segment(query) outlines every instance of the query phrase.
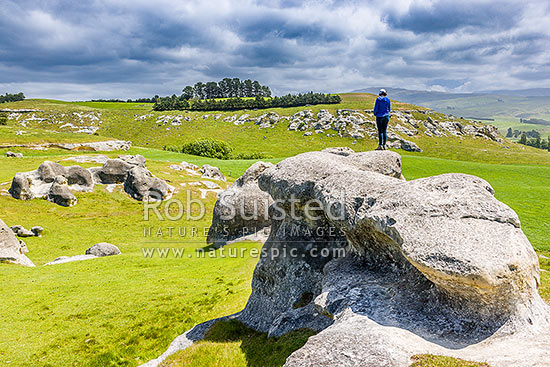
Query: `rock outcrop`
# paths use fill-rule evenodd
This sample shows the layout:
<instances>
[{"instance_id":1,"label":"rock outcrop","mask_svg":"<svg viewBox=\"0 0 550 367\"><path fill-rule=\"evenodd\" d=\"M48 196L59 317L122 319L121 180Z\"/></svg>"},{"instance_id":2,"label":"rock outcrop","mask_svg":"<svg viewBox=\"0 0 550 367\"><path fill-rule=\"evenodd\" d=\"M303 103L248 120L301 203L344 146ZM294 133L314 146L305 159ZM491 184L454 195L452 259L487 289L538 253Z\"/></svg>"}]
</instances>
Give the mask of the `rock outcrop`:
<instances>
[{"instance_id":1,"label":"rock outcrop","mask_svg":"<svg viewBox=\"0 0 550 367\"><path fill-rule=\"evenodd\" d=\"M130 149L131 145L131 141L112 140L110 141L106 141L83 143L55 143L33 144L0 144L0 148L8 148L17 147L33 149L47 149L54 148L75 151L117 151L119 150L126 151Z\"/></svg>"},{"instance_id":2,"label":"rock outcrop","mask_svg":"<svg viewBox=\"0 0 550 367\"><path fill-rule=\"evenodd\" d=\"M217 247L223 246L229 241L255 233L271 225L268 212L268 208L273 202L270 195L260 189L258 185L258 178L265 170L273 166L273 164L259 161L254 164L238 179L226 190L220 194L214 207L212 224L208 232L207 243L213 244Z\"/></svg>"},{"instance_id":3,"label":"rock outcrop","mask_svg":"<svg viewBox=\"0 0 550 367\"><path fill-rule=\"evenodd\" d=\"M11 158L21 158L23 157L23 153L16 153L9 151L8 150L5 154L6 157Z\"/></svg>"},{"instance_id":4,"label":"rock outcrop","mask_svg":"<svg viewBox=\"0 0 550 367\"><path fill-rule=\"evenodd\" d=\"M1 219L0 222L0 263L13 263L31 267L35 267L30 259L25 254L29 252L25 244L25 243L17 239L15 234L12 229L5 224Z\"/></svg>"},{"instance_id":5,"label":"rock outcrop","mask_svg":"<svg viewBox=\"0 0 550 367\"><path fill-rule=\"evenodd\" d=\"M54 203L64 206L72 206L76 204L77 200L72 191L83 192L89 192L93 191L95 184L123 184L126 191L131 197L137 200L146 200L150 198L156 200L164 200L170 197L174 188L168 185L165 181L155 177L145 168L145 158L139 155L134 156L122 156L116 159L107 159L102 167L94 167L87 169L77 166L66 167L54 162L46 161L39 166L37 170L23 173L15 173L9 192L14 198L22 200L30 200L36 198L45 198Z\"/></svg>"},{"instance_id":6,"label":"rock outcrop","mask_svg":"<svg viewBox=\"0 0 550 367\"><path fill-rule=\"evenodd\" d=\"M523 232L517 215L512 209L497 200L489 183L477 177L463 174L448 174L408 181L401 179L400 156L389 151L358 153L334 151L305 153L285 160L263 172L258 179L259 187L273 198L274 204L270 207L271 231L254 274L251 295L245 309L235 316L248 326L275 336L303 327L321 331L287 359L286 366L408 366L413 353L430 353L488 362L493 366L546 366L550 358L550 310L537 293L540 284L538 258Z\"/></svg>"}]
</instances>

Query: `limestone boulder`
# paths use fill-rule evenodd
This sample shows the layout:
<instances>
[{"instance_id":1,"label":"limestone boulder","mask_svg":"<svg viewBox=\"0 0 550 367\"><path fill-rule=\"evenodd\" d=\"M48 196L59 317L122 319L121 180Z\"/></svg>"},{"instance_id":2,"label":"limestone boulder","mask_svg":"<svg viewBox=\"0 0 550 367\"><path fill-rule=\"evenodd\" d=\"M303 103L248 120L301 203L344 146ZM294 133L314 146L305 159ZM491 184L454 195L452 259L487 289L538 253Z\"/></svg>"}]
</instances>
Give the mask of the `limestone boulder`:
<instances>
[{"instance_id":1,"label":"limestone boulder","mask_svg":"<svg viewBox=\"0 0 550 367\"><path fill-rule=\"evenodd\" d=\"M44 230L44 228L40 226L34 226L31 228L31 232L37 237L41 237L42 234Z\"/></svg>"},{"instance_id":2,"label":"limestone boulder","mask_svg":"<svg viewBox=\"0 0 550 367\"><path fill-rule=\"evenodd\" d=\"M302 327L320 331L287 359L285 366L408 366L413 354L428 353L486 362L495 367L519 366L532 367L546 366L550 358L550 308L537 293L540 285L538 258L523 232L517 215L511 208L496 199L491 185L481 178L463 174L448 174L408 181L401 179L400 155L387 151L356 153L337 152L311 152L292 157L264 170L258 179L258 186L275 200L270 209L271 231L253 275L251 295L244 310L234 317L253 328L277 336Z\"/></svg>"},{"instance_id":3,"label":"limestone boulder","mask_svg":"<svg viewBox=\"0 0 550 367\"><path fill-rule=\"evenodd\" d=\"M64 176L67 180L69 185L78 185L85 188L88 191L92 189L94 185L92 175L90 171L79 166L71 166L65 168Z\"/></svg>"},{"instance_id":4,"label":"limestone boulder","mask_svg":"<svg viewBox=\"0 0 550 367\"><path fill-rule=\"evenodd\" d=\"M10 227L14 233L17 237L34 237L35 235L33 231L27 229L20 225L16 225Z\"/></svg>"},{"instance_id":5,"label":"limestone boulder","mask_svg":"<svg viewBox=\"0 0 550 367\"><path fill-rule=\"evenodd\" d=\"M10 186L9 192L14 198L22 200L30 200L35 198L30 189L30 183L28 177L22 173L16 173L12 181L11 188Z\"/></svg>"},{"instance_id":6,"label":"limestone boulder","mask_svg":"<svg viewBox=\"0 0 550 367\"><path fill-rule=\"evenodd\" d=\"M46 183L50 183L54 181L57 176L64 176L66 173L66 168L63 166L57 163L49 161L45 161L38 167L37 172L40 179Z\"/></svg>"},{"instance_id":7,"label":"limestone boulder","mask_svg":"<svg viewBox=\"0 0 550 367\"><path fill-rule=\"evenodd\" d=\"M100 169L92 170L96 178L97 176L97 182L103 184L117 184L124 183L128 176L129 171L135 166L121 159L111 159L106 162Z\"/></svg>"},{"instance_id":8,"label":"limestone boulder","mask_svg":"<svg viewBox=\"0 0 550 367\"><path fill-rule=\"evenodd\" d=\"M103 242L94 245L86 250L86 255L92 255L98 257L110 256L117 255L121 254L121 253L117 246L107 243Z\"/></svg>"},{"instance_id":9,"label":"limestone boulder","mask_svg":"<svg viewBox=\"0 0 550 367\"><path fill-rule=\"evenodd\" d=\"M57 176L54 181L50 188L48 195L48 200L58 205L68 207L76 205L77 201L75 196L69 188L67 179L62 176Z\"/></svg>"},{"instance_id":10,"label":"limestone boulder","mask_svg":"<svg viewBox=\"0 0 550 367\"><path fill-rule=\"evenodd\" d=\"M173 191L173 187L169 186L165 181L153 176L146 168L139 166L135 166L128 172L128 176L124 184L125 191L132 197L137 200L165 200L170 198Z\"/></svg>"},{"instance_id":11,"label":"limestone boulder","mask_svg":"<svg viewBox=\"0 0 550 367\"><path fill-rule=\"evenodd\" d=\"M11 158L21 158L23 157L23 153L16 153L9 151L8 150L5 154L6 157Z\"/></svg>"},{"instance_id":12,"label":"limestone boulder","mask_svg":"<svg viewBox=\"0 0 550 367\"><path fill-rule=\"evenodd\" d=\"M268 212L268 208L273 202L270 195L259 188L258 183L259 176L267 169L273 166L273 164L259 161L255 163L238 179L226 190L220 194L214 207L212 224L208 231L207 243L213 244L217 247L221 247L229 241L257 232L271 225Z\"/></svg>"},{"instance_id":13,"label":"limestone boulder","mask_svg":"<svg viewBox=\"0 0 550 367\"><path fill-rule=\"evenodd\" d=\"M128 155L124 155L119 157L119 159L120 159L131 165L136 166L145 167L146 158L139 154L134 156Z\"/></svg>"},{"instance_id":14,"label":"limestone boulder","mask_svg":"<svg viewBox=\"0 0 550 367\"><path fill-rule=\"evenodd\" d=\"M222 181L226 181L226 178L220 170L219 168L206 164L202 166L202 168L198 171L202 174L201 177L204 178L218 180Z\"/></svg>"},{"instance_id":15,"label":"limestone boulder","mask_svg":"<svg viewBox=\"0 0 550 367\"><path fill-rule=\"evenodd\" d=\"M19 241L11 228L6 225L1 219L0 221L0 263L11 263L34 267L32 262L25 254L28 250L24 242Z\"/></svg>"}]
</instances>

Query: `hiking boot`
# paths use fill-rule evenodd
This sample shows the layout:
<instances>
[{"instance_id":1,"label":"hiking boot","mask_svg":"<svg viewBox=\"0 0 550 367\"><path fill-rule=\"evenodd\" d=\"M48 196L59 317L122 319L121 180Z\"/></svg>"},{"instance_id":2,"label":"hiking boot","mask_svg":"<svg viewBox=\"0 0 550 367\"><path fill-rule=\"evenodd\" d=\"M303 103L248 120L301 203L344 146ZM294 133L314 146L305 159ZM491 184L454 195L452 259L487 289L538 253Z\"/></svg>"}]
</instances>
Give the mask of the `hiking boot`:
<instances>
[{"instance_id":1,"label":"hiking boot","mask_svg":"<svg viewBox=\"0 0 550 367\"><path fill-rule=\"evenodd\" d=\"M379 151L377 150L383 150L383 147L381 145L378 145L378 146L375 150Z\"/></svg>"}]
</instances>

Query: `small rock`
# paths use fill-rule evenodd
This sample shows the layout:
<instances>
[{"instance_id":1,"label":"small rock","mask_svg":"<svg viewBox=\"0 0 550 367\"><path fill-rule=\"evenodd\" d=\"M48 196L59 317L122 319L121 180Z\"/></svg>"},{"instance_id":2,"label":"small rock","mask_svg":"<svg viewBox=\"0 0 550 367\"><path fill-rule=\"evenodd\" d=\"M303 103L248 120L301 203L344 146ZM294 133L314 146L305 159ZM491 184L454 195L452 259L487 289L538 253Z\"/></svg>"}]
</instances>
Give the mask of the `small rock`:
<instances>
[{"instance_id":1,"label":"small rock","mask_svg":"<svg viewBox=\"0 0 550 367\"><path fill-rule=\"evenodd\" d=\"M117 246L107 243L103 242L94 245L88 249L86 251L86 255L91 255L99 257L118 255L121 254L121 253Z\"/></svg>"},{"instance_id":2,"label":"small rock","mask_svg":"<svg viewBox=\"0 0 550 367\"><path fill-rule=\"evenodd\" d=\"M44 231L43 227L39 226L35 226L31 228L32 233L37 237L41 237L42 232Z\"/></svg>"},{"instance_id":3,"label":"small rock","mask_svg":"<svg viewBox=\"0 0 550 367\"><path fill-rule=\"evenodd\" d=\"M20 225L16 225L10 227L17 237L33 237L36 235L31 231L26 229L22 226Z\"/></svg>"},{"instance_id":4,"label":"small rock","mask_svg":"<svg viewBox=\"0 0 550 367\"><path fill-rule=\"evenodd\" d=\"M5 153L6 158L7 157L16 158L22 158L23 156L23 154L21 153L16 153L9 151Z\"/></svg>"},{"instance_id":5,"label":"small rock","mask_svg":"<svg viewBox=\"0 0 550 367\"><path fill-rule=\"evenodd\" d=\"M206 178L223 181L226 181L226 177L222 174L219 168L206 164L199 170L202 174L201 178Z\"/></svg>"}]
</instances>

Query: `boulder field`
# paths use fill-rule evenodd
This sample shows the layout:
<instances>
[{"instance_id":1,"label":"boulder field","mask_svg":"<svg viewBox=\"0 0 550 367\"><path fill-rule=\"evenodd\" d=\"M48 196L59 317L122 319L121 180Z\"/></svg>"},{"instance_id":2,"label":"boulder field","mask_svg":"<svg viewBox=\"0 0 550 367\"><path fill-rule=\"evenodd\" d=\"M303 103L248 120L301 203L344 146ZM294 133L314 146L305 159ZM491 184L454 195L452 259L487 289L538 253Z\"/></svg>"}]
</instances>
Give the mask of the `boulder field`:
<instances>
[{"instance_id":1,"label":"boulder field","mask_svg":"<svg viewBox=\"0 0 550 367\"><path fill-rule=\"evenodd\" d=\"M164 200L170 198L174 189L163 180L153 176L145 166L145 158L139 154L135 156L122 156L116 159L107 159L102 167L94 167L87 169L77 166L66 167L54 162L46 161L39 166L37 170L23 173L15 173L9 192L14 198L22 200L30 200L36 198L46 198L53 203L63 206L73 206L78 202L72 191L87 192L93 191L95 184L124 184L125 191L136 200Z\"/></svg>"},{"instance_id":2,"label":"boulder field","mask_svg":"<svg viewBox=\"0 0 550 367\"><path fill-rule=\"evenodd\" d=\"M497 200L490 184L479 177L454 173L408 181L401 176L401 158L396 152L384 151L355 153L348 149L331 149L321 152L310 152L286 159L274 166L258 163L230 188L233 198L248 200L268 194L271 202L265 224L272 228L253 276L252 293L244 310L230 316L257 330L276 336L302 327L319 331L287 359L286 367L320 366L409 366L413 354L428 353L488 362L492 366L547 366L550 362L550 309L537 293L540 283L538 257L523 232L517 215L511 208ZM227 240L228 232L218 233L225 225L235 232L256 225L245 220L226 219L217 202L209 238L214 242ZM156 366L168 355L201 339L213 320L192 329L175 340L165 354L145 365Z\"/></svg>"}]
</instances>

